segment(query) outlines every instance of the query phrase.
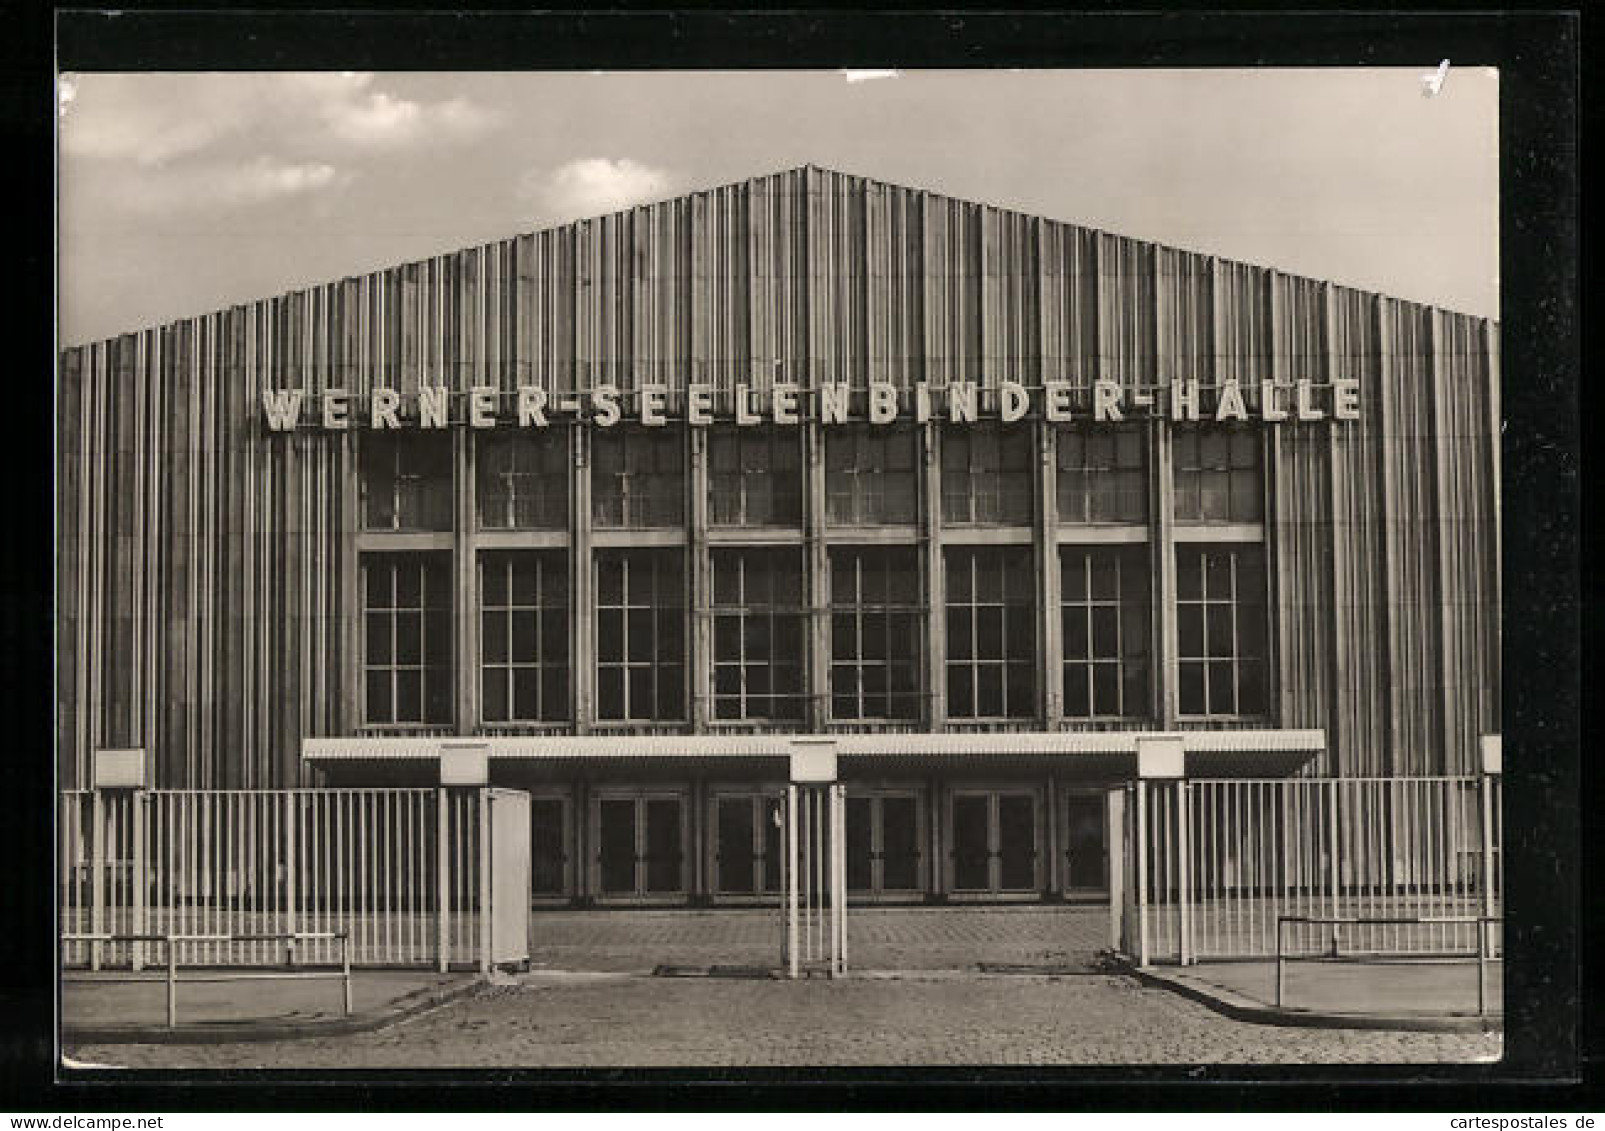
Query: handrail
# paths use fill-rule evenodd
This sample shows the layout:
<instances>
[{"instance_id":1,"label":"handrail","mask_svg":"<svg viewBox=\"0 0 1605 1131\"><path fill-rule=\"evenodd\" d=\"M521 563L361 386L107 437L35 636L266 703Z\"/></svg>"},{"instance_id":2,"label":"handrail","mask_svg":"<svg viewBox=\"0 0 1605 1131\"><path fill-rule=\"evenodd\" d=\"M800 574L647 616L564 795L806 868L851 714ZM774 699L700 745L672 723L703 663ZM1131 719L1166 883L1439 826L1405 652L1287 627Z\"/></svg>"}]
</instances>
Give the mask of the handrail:
<instances>
[{"instance_id":1,"label":"handrail","mask_svg":"<svg viewBox=\"0 0 1605 1131\"><path fill-rule=\"evenodd\" d=\"M1485 1016L1487 1012L1487 968L1489 960L1487 924L1502 923L1502 916L1472 915L1434 916L1382 916L1376 917L1342 916L1278 915L1276 921L1276 970L1275 1003L1277 1008L1283 1008L1285 995L1286 964L1290 961L1329 962L1344 960L1338 948L1337 931L1332 932L1332 953L1317 956L1286 953L1283 946L1285 924L1344 926L1349 925L1381 926L1386 925L1477 924L1477 953L1473 956L1439 958L1440 962L1476 962L1478 966L1478 1016Z\"/></svg>"},{"instance_id":2,"label":"handrail","mask_svg":"<svg viewBox=\"0 0 1605 1131\"><path fill-rule=\"evenodd\" d=\"M318 932L261 932L185 934L70 932L58 935L58 943L81 942L160 942L166 944L167 1028L175 1028L177 1023L176 985L181 981L194 982L268 980L314 980L340 978L343 984L343 1014L349 1016L352 1011L350 944L351 935L349 930ZM175 943L198 942L326 941L337 939L341 942L341 968L337 973L306 970L277 972L211 973L179 979ZM109 982L114 981L150 982L150 979L136 976L102 975L97 977L62 980ZM289 957L293 963L293 945Z\"/></svg>"}]
</instances>

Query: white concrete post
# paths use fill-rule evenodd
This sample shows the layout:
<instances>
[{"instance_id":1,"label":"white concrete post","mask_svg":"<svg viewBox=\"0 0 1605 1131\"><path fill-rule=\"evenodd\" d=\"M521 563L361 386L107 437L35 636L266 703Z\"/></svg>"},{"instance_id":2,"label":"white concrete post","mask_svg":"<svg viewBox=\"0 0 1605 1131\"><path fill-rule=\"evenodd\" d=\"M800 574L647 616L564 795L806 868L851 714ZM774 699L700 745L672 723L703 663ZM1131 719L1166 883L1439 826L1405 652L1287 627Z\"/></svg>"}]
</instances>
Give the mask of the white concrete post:
<instances>
[{"instance_id":1,"label":"white concrete post","mask_svg":"<svg viewBox=\"0 0 1605 1131\"><path fill-rule=\"evenodd\" d=\"M1166 780L1180 781L1185 775L1185 749L1183 736L1177 734L1139 735L1136 741L1138 787L1138 862L1139 960L1142 965L1148 965L1150 956L1147 907L1147 850L1149 837L1148 794L1151 782ZM1185 881L1179 891L1179 911L1183 925L1187 919ZM1178 956L1185 962L1186 951L1184 939ZM1185 846L1180 853L1185 870Z\"/></svg>"},{"instance_id":2,"label":"white concrete post","mask_svg":"<svg viewBox=\"0 0 1605 1131\"><path fill-rule=\"evenodd\" d=\"M1110 846L1111 856L1108 872L1110 920L1110 946L1112 950L1125 952L1130 944L1125 935L1126 904L1125 875L1131 849L1125 823L1125 793L1123 787L1109 790L1107 794L1107 842Z\"/></svg>"},{"instance_id":3,"label":"white concrete post","mask_svg":"<svg viewBox=\"0 0 1605 1131\"><path fill-rule=\"evenodd\" d=\"M450 884L449 862L450 858L448 791L442 787L437 790L437 945L438 967L441 974L449 970L449 918Z\"/></svg>"}]
</instances>

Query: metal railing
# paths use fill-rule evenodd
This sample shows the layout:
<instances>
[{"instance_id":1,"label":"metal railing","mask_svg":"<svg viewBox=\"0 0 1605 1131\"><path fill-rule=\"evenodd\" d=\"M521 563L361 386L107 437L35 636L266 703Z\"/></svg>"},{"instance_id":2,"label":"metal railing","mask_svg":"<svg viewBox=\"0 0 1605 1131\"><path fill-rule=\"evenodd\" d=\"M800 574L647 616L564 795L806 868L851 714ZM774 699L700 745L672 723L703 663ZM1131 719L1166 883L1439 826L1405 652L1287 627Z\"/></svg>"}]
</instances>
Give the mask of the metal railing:
<instances>
[{"instance_id":1,"label":"metal railing","mask_svg":"<svg viewBox=\"0 0 1605 1131\"><path fill-rule=\"evenodd\" d=\"M459 965L480 959L482 797L476 789L299 789L295 790L69 792L62 794L58 836L59 930L69 941L62 952L64 965L143 967L152 938L190 937L195 962L212 966L265 965L278 959L272 936L302 935L302 962L332 962L336 928L349 932L351 960L359 965Z\"/></svg>"},{"instance_id":2,"label":"metal railing","mask_svg":"<svg viewBox=\"0 0 1605 1131\"><path fill-rule=\"evenodd\" d=\"M343 984L342 1011L348 1017L352 1011L350 932L341 930L329 932L272 932L246 935L242 934L128 934L80 932L62 934L60 941L63 946L75 943L163 943L165 947L166 1025L171 1029L177 1026L177 987L179 983L267 980L324 980L341 979ZM340 970L330 971L302 968L272 972L239 973L212 968L208 971L180 978L178 952L180 944L221 942L288 942L285 965L294 966L296 942L336 941L340 942ZM92 977L63 977L63 981L150 983L152 979L135 974L97 974Z\"/></svg>"},{"instance_id":3,"label":"metal railing","mask_svg":"<svg viewBox=\"0 0 1605 1131\"><path fill-rule=\"evenodd\" d=\"M1474 777L1143 781L1129 787L1125 824L1129 880L1120 920L1127 950L1144 963L1270 957L1275 953L1278 918L1291 916L1389 920L1376 938L1379 948L1402 953L1472 953L1480 943L1471 922L1497 918L1502 902L1500 784L1497 775Z\"/></svg>"},{"instance_id":4,"label":"metal railing","mask_svg":"<svg viewBox=\"0 0 1605 1131\"><path fill-rule=\"evenodd\" d=\"M1488 968L1492 959L1490 937L1501 928L1500 919L1491 916L1389 917L1354 918L1307 916L1279 916L1277 920L1275 1005L1282 1009L1286 996L1286 963L1291 962L1342 962L1372 964L1395 963L1476 963L1478 967L1477 999L1479 1016L1486 1016L1488 1009ZM1475 955L1403 953L1375 948L1343 951L1341 927L1380 928L1444 924L1475 925L1477 942ZM1284 929L1286 925L1329 926L1333 929L1325 934L1326 946L1318 953L1288 953L1284 947Z\"/></svg>"}]
</instances>

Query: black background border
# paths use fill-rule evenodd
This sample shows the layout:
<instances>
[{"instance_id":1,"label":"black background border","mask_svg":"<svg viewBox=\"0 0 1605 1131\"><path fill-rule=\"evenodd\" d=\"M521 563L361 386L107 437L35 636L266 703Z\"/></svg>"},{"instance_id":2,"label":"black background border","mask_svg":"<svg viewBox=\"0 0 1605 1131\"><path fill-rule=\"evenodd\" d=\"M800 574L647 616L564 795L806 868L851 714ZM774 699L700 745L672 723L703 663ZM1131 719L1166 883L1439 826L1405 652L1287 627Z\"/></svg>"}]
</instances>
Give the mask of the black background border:
<instances>
[{"instance_id":1,"label":"black background border","mask_svg":"<svg viewBox=\"0 0 1605 1131\"><path fill-rule=\"evenodd\" d=\"M1597 902L1578 899L1598 883L1598 822L1582 845L1578 812L1593 809L1599 782L1580 779L1581 689L1591 686L1584 658L1579 539L1582 502L1580 260L1581 15L1551 8L1419 7L1407 12L1350 7L1295 14L1258 8L987 12L981 9L753 12L640 8L599 13L499 9L450 14L397 8L231 12L165 11L133 5L109 13L40 8L8 18L3 81L5 135L27 174L7 285L15 351L10 383L12 508L39 532L12 537L1 566L0 639L15 713L1 827L22 835L0 890L0 1108L87 1112L101 1110L366 1110L729 1107L1200 1109L1219 1108L1546 1110L1587 1100L1577 1083L1598 1071L1600 1011L1579 956L1600 948ZM1507 1024L1505 1061L1487 1066L1189 1066L1048 1069L342 1072L71 1075L55 1082L52 897L53 608L52 400L54 363L54 70L421 70L834 68L839 67L1422 66L1500 67L1504 622L1503 714L1506 766ZM1588 628L1605 629L1590 607ZM1595 946L1579 947L1585 925Z\"/></svg>"}]
</instances>

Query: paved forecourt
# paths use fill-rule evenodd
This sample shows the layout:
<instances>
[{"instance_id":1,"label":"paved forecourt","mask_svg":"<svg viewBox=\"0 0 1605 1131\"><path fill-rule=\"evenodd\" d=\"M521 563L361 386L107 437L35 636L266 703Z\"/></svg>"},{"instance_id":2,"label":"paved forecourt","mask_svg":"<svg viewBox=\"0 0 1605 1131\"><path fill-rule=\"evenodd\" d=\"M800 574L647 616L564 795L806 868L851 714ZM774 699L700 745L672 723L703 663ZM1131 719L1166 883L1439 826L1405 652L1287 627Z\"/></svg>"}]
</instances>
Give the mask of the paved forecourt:
<instances>
[{"instance_id":1,"label":"paved forecourt","mask_svg":"<svg viewBox=\"0 0 1605 1131\"><path fill-rule=\"evenodd\" d=\"M482 988L474 995L377 1031L294 1041L193 1045L81 1045L67 1050L78 1062L133 1067L236 1068L370 1068L867 1065L1039 1065L1466 1062L1497 1059L1501 1046L1498 1033L1447 1033L1283 1028L1234 1021L1169 990L1143 987L1131 978L1102 975L985 975L930 972L900 976L801 981L685 978L598 974L533 974Z\"/></svg>"},{"instance_id":2,"label":"paved forecourt","mask_svg":"<svg viewBox=\"0 0 1605 1131\"><path fill-rule=\"evenodd\" d=\"M1101 904L850 907L848 914L849 969L863 971L974 970L980 964L1090 967L1099 951L1109 946L1108 910ZM780 907L761 908L576 911L536 911L531 918L531 966L536 969L647 973L661 966L703 967L713 965L778 967L784 923Z\"/></svg>"}]
</instances>

